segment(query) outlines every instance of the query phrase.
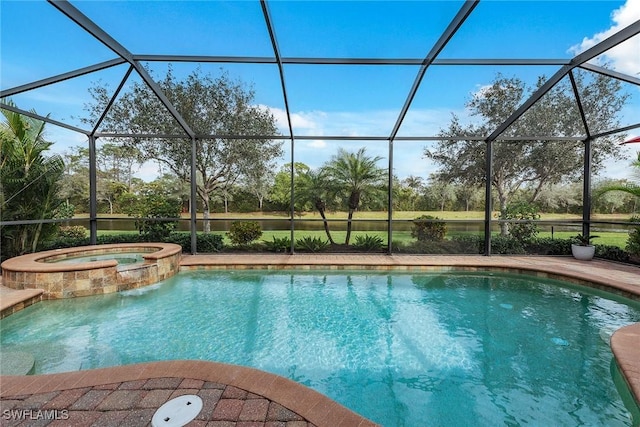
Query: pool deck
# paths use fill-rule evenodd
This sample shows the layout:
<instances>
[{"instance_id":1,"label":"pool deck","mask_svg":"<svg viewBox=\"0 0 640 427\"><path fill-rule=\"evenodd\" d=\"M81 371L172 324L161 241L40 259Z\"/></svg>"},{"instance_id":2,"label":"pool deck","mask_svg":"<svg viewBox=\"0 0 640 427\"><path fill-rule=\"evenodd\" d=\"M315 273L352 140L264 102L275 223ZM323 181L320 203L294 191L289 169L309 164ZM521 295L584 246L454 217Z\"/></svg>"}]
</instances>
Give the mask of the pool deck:
<instances>
[{"instance_id":1,"label":"pool deck","mask_svg":"<svg viewBox=\"0 0 640 427\"><path fill-rule=\"evenodd\" d=\"M48 375L0 377L0 408L3 414L10 414L12 418L2 420L2 426L35 425L33 417L57 417L57 420L38 420L37 425L61 426L110 425L133 426L148 425L156 409L168 400L182 394L197 394L203 398L204 410L187 426L230 427L375 426L371 422L312 390L287 379L250 368L199 361L169 361ZM221 254L217 255L182 255L181 270L266 268L271 269L393 270L408 271L464 271L487 270L524 272L546 277L559 278L613 292L640 301L640 267L598 260L579 261L569 257L499 256L443 256L352 254L273 255L265 254ZM636 400L640 403L640 323L617 330L611 340L612 350ZM0 286L0 308L4 316L37 301L42 295L36 290L12 290Z\"/></svg>"}]
</instances>

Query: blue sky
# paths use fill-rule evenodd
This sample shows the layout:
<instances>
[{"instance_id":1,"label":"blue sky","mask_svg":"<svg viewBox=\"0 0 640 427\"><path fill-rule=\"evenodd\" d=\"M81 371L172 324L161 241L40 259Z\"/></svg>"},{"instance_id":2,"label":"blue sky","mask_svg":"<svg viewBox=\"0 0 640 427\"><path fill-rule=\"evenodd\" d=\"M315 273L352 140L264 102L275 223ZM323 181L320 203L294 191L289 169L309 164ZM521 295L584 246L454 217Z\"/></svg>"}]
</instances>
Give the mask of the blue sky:
<instances>
[{"instance_id":1,"label":"blue sky","mask_svg":"<svg viewBox=\"0 0 640 427\"><path fill-rule=\"evenodd\" d=\"M269 1L269 8L283 57L424 58L463 2L451 1L354 1ZM322 140L321 135L389 136L419 67L411 66L382 66L286 65L284 69L295 133L320 136L314 141L297 141L297 160L316 166L334 154L337 146L358 148L366 142L340 143ZM640 0L612 1L483 1L478 5L465 24L440 54L439 58L570 58L615 30L640 19ZM236 55L273 57L273 53L258 1L71 1L78 8L134 54ZM84 32L45 1L1 1L1 89L4 89L114 58L115 54ZM433 135L446 124L453 113L465 118L464 103L499 72L531 82L540 74L551 75L558 67L431 66L398 135ZM128 67L122 66L13 97L18 106L76 125L89 98L86 90L97 80L115 87ZM213 64L200 66L204 72L218 73L221 68L255 87L255 102L272 110L286 134L284 108L277 68L273 65ZM640 76L640 41L638 36L598 60L624 72ZM430 169L421 155L422 144L406 144L412 147L395 155L400 175L427 175ZM57 148L84 143L84 137L49 126L49 133ZM634 87L632 101L624 116L623 124L637 123L640 94ZM386 143L367 143L372 153L388 157ZM177 75L190 73L196 64L174 64ZM161 76L167 64L155 63L150 67ZM152 176L154 165L146 165L140 176Z\"/></svg>"}]
</instances>

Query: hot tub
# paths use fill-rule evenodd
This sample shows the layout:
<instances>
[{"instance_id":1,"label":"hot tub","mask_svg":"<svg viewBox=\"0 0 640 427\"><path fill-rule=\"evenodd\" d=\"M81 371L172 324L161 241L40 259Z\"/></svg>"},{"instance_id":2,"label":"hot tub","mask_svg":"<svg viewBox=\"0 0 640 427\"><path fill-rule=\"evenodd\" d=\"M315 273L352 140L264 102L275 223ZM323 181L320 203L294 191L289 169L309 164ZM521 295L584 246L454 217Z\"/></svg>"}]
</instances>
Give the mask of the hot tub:
<instances>
[{"instance_id":1,"label":"hot tub","mask_svg":"<svg viewBox=\"0 0 640 427\"><path fill-rule=\"evenodd\" d=\"M155 283L175 275L178 271L182 248L178 245L166 243L131 243L87 246L47 251L29 254L9 259L2 263L3 285L13 289L26 289L35 288L44 290L43 298L48 299L66 298L109 293L133 289ZM131 259L134 253L138 259L134 262L122 261Z\"/></svg>"}]
</instances>

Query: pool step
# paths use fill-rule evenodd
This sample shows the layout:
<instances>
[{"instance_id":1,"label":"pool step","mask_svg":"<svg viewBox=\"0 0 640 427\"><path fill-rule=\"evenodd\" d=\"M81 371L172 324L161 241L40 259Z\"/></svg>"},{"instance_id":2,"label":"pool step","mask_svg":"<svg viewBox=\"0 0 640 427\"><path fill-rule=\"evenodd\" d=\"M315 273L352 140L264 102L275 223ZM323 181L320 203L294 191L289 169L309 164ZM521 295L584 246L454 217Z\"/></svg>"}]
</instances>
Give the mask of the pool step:
<instances>
[{"instance_id":1,"label":"pool step","mask_svg":"<svg viewBox=\"0 0 640 427\"><path fill-rule=\"evenodd\" d=\"M29 375L34 373L35 363L34 357L30 353L24 352L7 352L3 351L0 360L0 375Z\"/></svg>"}]
</instances>

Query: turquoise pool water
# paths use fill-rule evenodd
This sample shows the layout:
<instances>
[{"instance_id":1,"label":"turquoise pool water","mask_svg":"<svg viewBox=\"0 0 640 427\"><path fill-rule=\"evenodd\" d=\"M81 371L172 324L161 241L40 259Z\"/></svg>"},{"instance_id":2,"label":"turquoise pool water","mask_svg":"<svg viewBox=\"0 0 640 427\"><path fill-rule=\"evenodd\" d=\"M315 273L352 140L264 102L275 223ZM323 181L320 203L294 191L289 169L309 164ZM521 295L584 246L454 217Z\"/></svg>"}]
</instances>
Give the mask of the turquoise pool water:
<instances>
[{"instance_id":1,"label":"turquoise pool water","mask_svg":"<svg viewBox=\"0 0 640 427\"><path fill-rule=\"evenodd\" d=\"M47 262L67 264L88 262L108 260L116 260L120 266L135 264L144 262L143 253L137 252L115 252L113 253L94 255L72 256L66 257L62 259L54 261L47 261Z\"/></svg>"},{"instance_id":2,"label":"turquoise pool water","mask_svg":"<svg viewBox=\"0 0 640 427\"><path fill-rule=\"evenodd\" d=\"M496 274L309 273L236 271L182 273L158 285L124 293L39 303L0 321L2 349L34 353L37 373L56 372L166 359L204 359L251 366L283 375L317 390L384 426L496 426L500 425L573 426L627 426L633 423L612 381L612 356L607 340L614 329L640 320L640 305L558 282L525 276Z\"/></svg>"}]
</instances>

